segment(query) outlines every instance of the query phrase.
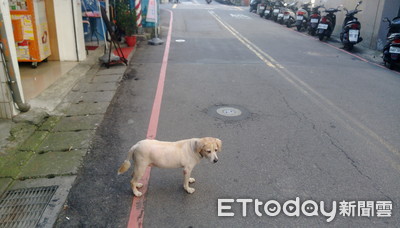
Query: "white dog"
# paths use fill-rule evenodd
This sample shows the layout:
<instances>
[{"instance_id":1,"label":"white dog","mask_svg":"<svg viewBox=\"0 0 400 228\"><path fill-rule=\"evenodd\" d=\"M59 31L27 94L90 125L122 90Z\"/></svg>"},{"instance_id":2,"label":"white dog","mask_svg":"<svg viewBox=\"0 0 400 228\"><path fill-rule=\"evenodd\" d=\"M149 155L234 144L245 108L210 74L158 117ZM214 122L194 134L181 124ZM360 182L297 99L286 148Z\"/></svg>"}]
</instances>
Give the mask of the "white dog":
<instances>
[{"instance_id":1,"label":"white dog","mask_svg":"<svg viewBox=\"0 0 400 228\"><path fill-rule=\"evenodd\" d=\"M128 157L120 167L118 171L118 175L127 171L131 165L130 160L133 159L134 163L134 168L133 177L131 181L131 186L135 196L139 197L143 194L136 189L143 186L143 184L137 182L140 180L148 166L155 166L161 168L183 168L184 180L183 186L186 191L191 194L196 190L193 188L189 187L189 183L194 183L195 179L190 177L193 168L204 157L208 158L211 163L215 163L218 161L217 152L220 152L222 147L222 142L220 139L209 137L203 138L195 138L172 142L166 142L154 140L143 140L132 146L128 153Z\"/></svg>"}]
</instances>

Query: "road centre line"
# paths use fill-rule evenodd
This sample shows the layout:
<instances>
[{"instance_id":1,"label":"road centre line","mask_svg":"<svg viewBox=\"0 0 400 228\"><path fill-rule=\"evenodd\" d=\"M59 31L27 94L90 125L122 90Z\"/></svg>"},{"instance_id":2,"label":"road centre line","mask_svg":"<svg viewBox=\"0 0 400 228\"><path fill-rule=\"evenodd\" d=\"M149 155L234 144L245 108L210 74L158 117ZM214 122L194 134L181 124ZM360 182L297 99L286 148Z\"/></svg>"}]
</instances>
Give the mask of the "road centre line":
<instances>
[{"instance_id":1,"label":"road centre line","mask_svg":"<svg viewBox=\"0 0 400 228\"><path fill-rule=\"evenodd\" d=\"M169 26L163 58L158 82L155 97L153 103L152 110L149 122L146 138L149 139L156 139L158 124L160 113L162 100L165 82L168 63L170 46L172 33L173 12L167 9L164 9L170 13L170 17ZM141 180L141 183L143 183L141 190L143 194L141 197L133 197L132 205L127 228L132 228L143 227L144 211L144 204L146 200L145 198L148 186L150 175L151 168L149 166L146 171Z\"/></svg>"},{"instance_id":2,"label":"road centre line","mask_svg":"<svg viewBox=\"0 0 400 228\"><path fill-rule=\"evenodd\" d=\"M370 137L374 139L395 155L400 155L399 149L392 145L369 128L337 106L331 101L316 91L309 85L281 65L276 60L266 53L253 43L246 38L227 23L222 21L222 20L213 10L208 12L226 29L243 44L258 57L268 66L272 68L282 77L290 83L316 104L318 106L327 112L332 117L340 122L349 130L364 138L368 144L375 146L364 134ZM349 123L357 127L359 130L351 126ZM398 165L395 165L396 169L400 169ZM340 117L338 114L342 115L344 118Z\"/></svg>"},{"instance_id":3,"label":"road centre line","mask_svg":"<svg viewBox=\"0 0 400 228\"><path fill-rule=\"evenodd\" d=\"M255 50L251 44L252 43L248 41L246 42L244 37L240 36L232 30L232 28L228 25L224 23L218 15L216 15L214 11L209 11L210 14L224 27L230 32L243 44L262 60L266 65L272 68L274 68L276 67L273 63L269 61L259 52Z\"/></svg>"}]
</instances>

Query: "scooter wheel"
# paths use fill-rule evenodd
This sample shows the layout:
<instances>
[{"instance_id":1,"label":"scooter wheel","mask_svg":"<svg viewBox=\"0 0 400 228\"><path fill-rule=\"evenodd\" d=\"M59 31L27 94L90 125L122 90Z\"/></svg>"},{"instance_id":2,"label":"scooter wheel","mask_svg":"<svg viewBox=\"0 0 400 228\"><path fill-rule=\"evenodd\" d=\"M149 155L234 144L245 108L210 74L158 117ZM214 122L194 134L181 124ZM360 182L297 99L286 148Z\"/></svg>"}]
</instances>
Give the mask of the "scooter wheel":
<instances>
[{"instance_id":1,"label":"scooter wheel","mask_svg":"<svg viewBox=\"0 0 400 228\"><path fill-rule=\"evenodd\" d=\"M352 44L347 44L347 48L345 48L349 51L353 50L354 45Z\"/></svg>"},{"instance_id":2,"label":"scooter wheel","mask_svg":"<svg viewBox=\"0 0 400 228\"><path fill-rule=\"evenodd\" d=\"M319 40L322 41L324 37L324 35L322 34L319 35Z\"/></svg>"},{"instance_id":3,"label":"scooter wheel","mask_svg":"<svg viewBox=\"0 0 400 228\"><path fill-rule=\"evenodd\" d=\"M394 64L391 63L387 61L384 61L384 64L388 69L393 70L394 68Z\"/></svg>"},{"instance_id":4,"label":"scooter wheel","mask_svg":"<svg viewBox=\"0 0 400 228\"><path fill-rule=\"evenodd\" d=\"M301 29L301 25L297 25L296 28L297 26L297 31L299 31L300 33Z\"/></svg>"}]
</instances>

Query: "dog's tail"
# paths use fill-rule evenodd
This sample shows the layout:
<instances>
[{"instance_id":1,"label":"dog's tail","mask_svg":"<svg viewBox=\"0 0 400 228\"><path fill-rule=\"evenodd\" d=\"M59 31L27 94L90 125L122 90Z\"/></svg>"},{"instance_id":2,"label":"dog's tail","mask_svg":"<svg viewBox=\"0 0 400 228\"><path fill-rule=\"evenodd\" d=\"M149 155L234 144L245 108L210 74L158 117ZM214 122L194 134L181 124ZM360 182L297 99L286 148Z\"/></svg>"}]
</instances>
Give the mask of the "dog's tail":
<instances>
[{"instance_id":1,"label":"dog's tail","mask_svg":"<svg viewBox=\"0 0 400 228\"><path fill-rule=\"evenodd\" d=\"M131 166L131 164L130 160L135 158L132 157L134 152L138 146L138 144L136 144L129 150L128 155L126 159L123 163L118 170L118 175L119 175L126 172Z\"/></svg>"}]
</instances>

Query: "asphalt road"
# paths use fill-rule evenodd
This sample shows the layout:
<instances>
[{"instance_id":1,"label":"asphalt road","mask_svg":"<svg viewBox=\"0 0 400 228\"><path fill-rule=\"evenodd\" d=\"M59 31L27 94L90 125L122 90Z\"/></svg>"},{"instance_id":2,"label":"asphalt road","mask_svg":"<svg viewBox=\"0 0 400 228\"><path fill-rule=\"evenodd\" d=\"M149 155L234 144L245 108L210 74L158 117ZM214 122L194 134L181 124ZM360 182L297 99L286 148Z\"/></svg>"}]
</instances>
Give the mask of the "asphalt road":
<instances>
[{"instance_id":1,"label":"asphalt road","mask_svg":"<svg viewBox=\"0 0 400 228\"><path fill-rule=\"evenodd\" d=\"M286 227L290 226L317 227L332 225L342 227L400 227L400 181L400 116L400 74L361 60L340 50L297 32L263 19L243 8L221 5L214 2L208 5L201 1L184 1L175 7L171 4L162 5L161 17L164 41L169 27L169 8L173 14L172 35L163 97L156 139L171 141L194 137L213 136L223 140L223 150L216 165L203 160L193 171L195 194L189 195L182 189L182 170L152 169L144 210L144 227ZM162 63L165 46L148 46L142 42L98 133L92 150L85 160L85 166L69 196L66 209L61 213L57 226L126 227L128 222L133 196L129 185L130 174L116 176L116 170L125 158L128 150L135 142L145 138ZM238 117L220 116L215 110L222 107L233 107L232 115L237 108L243 113ZM343 217L340 205L343 201L350 202L352 215ZM379 207L381 201L390 201L392 217L380 217L388 212ZM330 223L320 208L330 212L335 203L337 207ZM246 217L243 216L243 204L236 199L253 199L247 204ZM274 203L273 199L280 203L281 212L274 216ZM234 199L233 203L223 203L218 211L218 199ZM218 217L218 212L225 214L233 211L233 217ZM256 198L262 202L258 208L255 202Z\"/></svg>"}]
</instances>

